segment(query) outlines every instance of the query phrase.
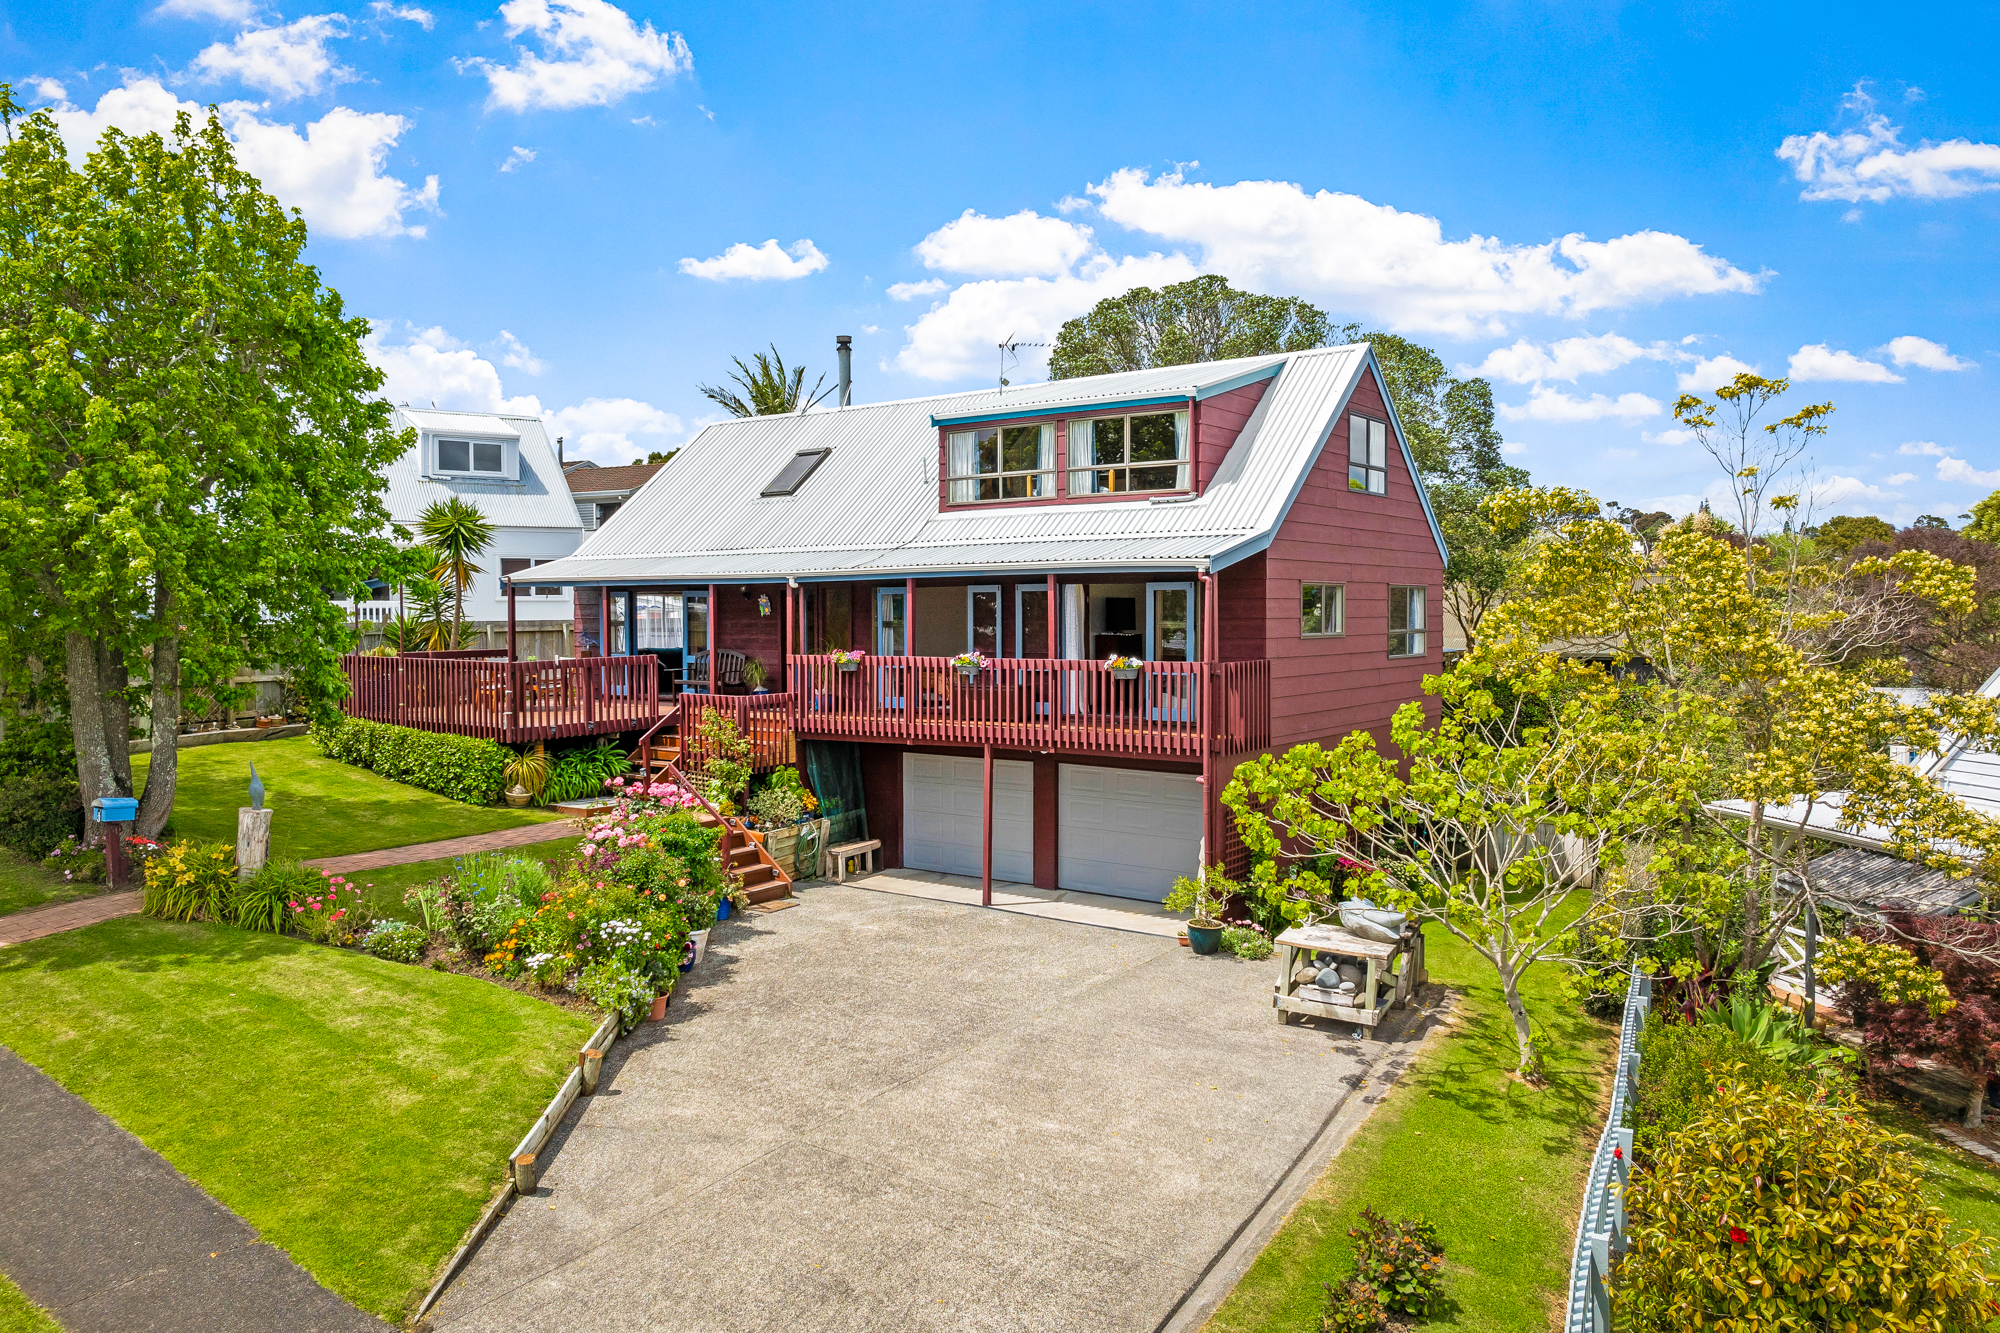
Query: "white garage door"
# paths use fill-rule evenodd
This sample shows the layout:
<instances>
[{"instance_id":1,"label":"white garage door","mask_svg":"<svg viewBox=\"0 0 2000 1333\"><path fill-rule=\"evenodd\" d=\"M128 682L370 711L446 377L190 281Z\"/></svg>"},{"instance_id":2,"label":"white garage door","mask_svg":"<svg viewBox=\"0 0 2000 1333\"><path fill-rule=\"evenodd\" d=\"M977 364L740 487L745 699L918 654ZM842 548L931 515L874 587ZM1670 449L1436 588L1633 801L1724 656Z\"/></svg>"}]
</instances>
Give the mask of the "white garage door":
<instances>
[{"instance_id":1,"label":"white garage door","mask_svg":"<svg viewBox=\"0 0 2000 1333\"><path fill-rule=\"evenodd\" d=\"M974 876L982 875L983 809L982 759L906 753L903 758L903 860L905 867ZM1031 762L994 761L994 840L992 873L995 879L1025 884L1033 882L1033 770Z\"/></svg>"},{"instance_id":2,"label":"white garage door","mask_svg":"<svg viewBox=\"0 0 2000 1333\"><path fill-rule=\"evenodd\" d=\"M1202 825L1202 806L1199 779L1188 775L1070 765L1060 765L1058 869L1059 887L1159 902L1165 898L1177 876L1195 874L1199 862Z\"/></svg>"}]
</instances>

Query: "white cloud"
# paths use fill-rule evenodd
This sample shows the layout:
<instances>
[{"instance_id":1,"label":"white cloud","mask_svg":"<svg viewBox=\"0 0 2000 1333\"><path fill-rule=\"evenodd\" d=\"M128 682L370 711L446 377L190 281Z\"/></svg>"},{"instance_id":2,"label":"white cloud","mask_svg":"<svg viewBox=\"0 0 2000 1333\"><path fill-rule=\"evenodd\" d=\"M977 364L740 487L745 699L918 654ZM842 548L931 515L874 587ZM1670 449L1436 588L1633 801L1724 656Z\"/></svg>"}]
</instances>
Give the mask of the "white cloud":
<instances>
[{"instance_id":1,"label":"white cloud","mask_svg":"<svg viewBox=\"0 0 2000 1333\"><path fill-rule=\"evenodd\" d=\"M508 367L522 370L532 376L541 374L546 368L546 362L535 356L523 342L504 328L499 334L499 341L503 348L502 364Z\"/></svg>"},{"instance_id":2,"label":"white cloud","mask_svg":"<svg viewBox=\"0 0 2000 1333\"><path fill-rule=\"evenodd\" d=\"M1825 132L1787 136L1776 151L1778 159L1791 164L1795 177L1804 184L1801 199L1880 203L1896 197L1936 200L2000 189L2000 145L1959 138L1942 143L1921 142L1915 149L1901 145L1901 128L1876 111L1864 87L1859 87L1844 101L1848 109L1862 112L1861 128L1836 134Z\"/></svg>"},{"instance_id":3,"label":"white cloud","mask_svg":"<svg viewBox=\"0 0 2000 1333\"><path fill-rule=\"evenodd\" d=\"M1940 458L1935 469L1940 480L1991 488L2000 487L2000 469L1988 470L1976 469L1966 462L1954 457Z\"/></svg>"},{"instance_id":4,"label":"white cloud","mask_svg":"<svg viewBox=\"0 0 2000 1333\"><path fill-rule=\"evenodd\" d=\"M1137 285L1158 286L1196 277L1195 265L1183 255L1111 258L1099 254L1076 273L1049 278L988 279L966 283L904 330L907 339L894 360L895 367L921 378L939 380L998 373L997 345L1005 338L1052 343L1062 322L1088 311L1100 300L1121 294ZM1020 380L1045 361L1047 351L1022 349L1023 363L1009 377Z\"/></svg>"},{"instance_id":5,"label":"white cloud","mask_svg":"<svg viewBox=\"0 0 2000 1333\"><path fill-rule=\"evenodd\" d=\"M510 67L482 58L463 60L460 69L481 73L489 80L488 106L517 111L610 105L692 67L692 55L679 32L657 33L650 22L636 26L628 13L605 0L509 0L499 8L509 37L532 31L552 59L520 47L518 63Z\"/></svg>"},{"instance_id":6,"label":"white cloud","mask_svg":"<svg viewBox=\"0 0 2000 1333\"><path fill-rule=\"evenodd\" d=\"M434 26L434 17L430 11L413 5L399 5L390 0L372 0L371 11L381 18L401 20L416 23L426 31L431 31Z\"/></svg>"},{"instance_id":7,"label":"white cloud","mask_svg":"<svg viewBox=\"0 0 2000 1333\"><path fill-rule=\"evenodd\" d=\"M1697 437L1693 431L1679 428L1673 428L1657 432L1641 431L1642 442L1655 444L1678 445L1693 442Z\"/></svg>"},{"instance_id":8,"label":"white cloud","mask_svg":"<svg viewBox=\"0 0 2000 1333\"><path fill-rule=\"evenodd\" d=\"M1517 455L1524 454L1527 450L1527 446L1524 442L1514 441L1504 441L1501 446L1503 454L1510 455Z\"/></svg>"},{"instance_id":9,"label":"white cloud","mask_svg":"<svg viewBox=\"0 0 2000 1333\"><path fill-rule=\"evenodd\" d=\"M316 234L340 238L424 236L425 227L406 224L405 213L415 210L437 211L438 177L430 176L419 190L384 172L389 150L413 124L401 116L336 107L300 132L292 126L263 120L249 103L223 103L219 115L235 143L240 164L285 206L299 208ZM53 112L72 158L80 161L110 125L131 134L171 133L176 111L185 111L199 123L207 112L192 102L181 102L155 79L138 79L102 95L93 111L64 106Z\"/></svg>"},{"instance_id":10,"label":"white cloud","mask_svg":"<svg viewBox=\"0 0 2000 1333\"><path fill-rule=\"evenodd\" d=\"M872 336L880 332L879 325L861 325L860 330L863 334Z\"/></svg>"},{"instance_id":11,"label":"white cloud","mask_svg":"<svg viewBox=\"0 0 2000 1333\"><path fill-rule=\"evenodd\" d=\"M592 457L594 461L621 464L631 462L635 454L657 447L665 438L681 435L684 426L676 416L639 400L629 398L607 399L590 398L579 404L546 414L551 435L564 436L566 458ZM633 436L653 437L645 444L635 442Z\"/></svg>"},{"instance_id":12,"label":"white cloud","mask_svg":"<svg viewBox=\"0 0 2000 1333\"><path fill-rule=\"evenodd\" d=\"M1479 366L1469 369L1461 367L1460 373L1523 384L1549 380L1573 382L1583 375L1604 373L1639 359L1670 360L1677 354L1671 344L1657 343L1648 347L1616 334L1572 337L1542 345L1520 338L1512 346L1493 349Z\"/></svg>"},{"instance_id":13,"label":"white cloud","mask_svg":"<svg viewBox=\"0 0 2000 1333\"><path fill-rule=\"evenodd\" d=\"M1757 367L1745 363L1726 353L1715 357L1698 360L1691 369L1677 376L1677 387L1684 393L1707 394L1731 383L1737 375L1746 373L1757 374Z\"/></svg>"},{"instance_id":14,"label":"white cloud","mask_svg":"<svg viewBox=\"0 0 2000 1333\"><path fill-rule=\"evenodd\" d=\"M914 250L926 268L984 277L1054 276L1068 272L1090 249L1092 229L1027 210L1002 218L985 217L968 208L962 215L924 238Z\"/></svg>"},{"instance_id":15,"label":"white cloud","mask_svg":"<svg viewBox=\"0 0 2000 1333\"><path fill-rule=\"evenodd\" d=\"M311 15L281 27L259 28L240 32L230 44L215 43L196 55L189 72L212 83L235 80L283 100L320 92L324 87L355 78L354 72L339 65L327 50L327 41L344 36L348 28L344 16L337 14Z\"/></svg>"},{"instance_id":16,"label":"white cloud","mask_svg":"<svg viewBox=\"0 0 2000 1333\"><path fill-rule=\"evenodd\" d=\"M1836 474L1811 482L1806 489L1808 502L1817 510L1832 505L1856 500L1887 501L1900 498L1898 493L1885 490L1855 477Z\"/></svg>"},{"instance_id":17,"label":"white cloud","mask_svg":"<svg viewBox=\"0 0 2000 1333\"><path fill-rule=\"evenodd\" d=\"M411 329L406 342L392 346L383 341L393 323L374 323L363 344L365 355L386 373L380 396L393 403L425 408L433 403L447 409L541 415L543 408L534 396L507 397L497 367L441 328Z\"/></svg>"},{"instance_id":18,"label":"white cloud","mask_svg":"<svg viewBox=\"0 0 2000 1333\"><path fill-rule=\"evenodd\" d=\"M1904 485L1916 479L1916 474L1908 472L1901 472L1884 477L1885 484L1895 486Z\"/></svg>"},{"instance_id":19,"label":"white cloud","mask_svg":"<svg viewBox=\"0 0 2000 1333\"><path fill-rule=\"evenodd\" d=\"M64 84L53 78L42 77L31 80L34 95L41 100L54 103L66 102L67 92Z\"/></svg>"},{"instance_id":20,"label":"white cloud","mask_svg":"<svg viewBox=\"0 0 2000 1333\"><path fill-rule=\"evenodd\" d=\"M718 281L733 279L764 280L787 280L801 278L825 269L831 261L808 239L801 239L786 252L773 237L756 248L741 242L732 245L720 255L704 260L683 257L679 262L680 272L705 280Z\"/></svg>"},{"instance_id":21,"label":"white cloud","mask_svg":"<svg viewBox=\"0 0 2000 1333\"><path fill-rule=\"evenodd\" d=\"M1912 366L1937 371L1961 371L1973 367L1974 362L1951 354L1944 345L1918 337L1905 335L1893 339L1878 351L1888 354L1897 366L1906 367Z\"/></svg>"},{"instance_id":22,"label":"white cloud","mask_svg":"<svg viewBox=\"0 0 2000 1333\"><path fill-rule=\"evenodd\" d=\"M1531 389L1528 402L1520 405L1502 403L1497 406L1498 415L1503 419L1554 422L1577 422L1598 420L1609 417L1635 419L1657 415L1663 410L1659 402L1641 393L1629 392L1614 398L1601 394L1580 398L1540 384Z\"/></svg>"},{"instance_id":23,"label":"white cloud","mask_svg":"<svg viewBox=\"0 0 2000 1333\"><path fill-rule=\"evenodd\" d=\"M538 155L535 150L520 146L514 146L509 156L501 163L499 170L504 173L511 172L534 161Z\"/></svg>"},{"instance_id":24,"label":"white cloud","mask_svg":"<svg viewBox=\"0 0 2000 1333\"><path fill-rule=\"evenodd\" d=\"M943 279L931 279L917 282L903 282L890 285L887 289L887 295L893 300L906 301L919 297L931 295L945 290L951 285Z\"/></svg>"},{"instance_id":25,"label":"white cloud","mask_svg":"<svg viewBox=\"0 0 2000 1333\"><path fill-rule=\"evenodd\" d=\"M1913 441L1900 444L1897 450L1899 455L1943 457L1947 452L1943 447L1933 442L1921 441Z\"/></svg>"},{"instance_id":26,"label":"white cloud","mask_svg":"<svg viewBox=\"0 0 2000 1333\"><path fill-rule=\"evenodd\" d=\"M1821 381L1835 381L1881 383L1901 383L1905 378L1881 364L1864 360L1845 350L1832 350L1825 344L1803 346L1789 359L1788 378L1798 382Z\"/></svg>"},{"instance_id":27,"label":"white cloud","mask_svg":"<svg viewBox=\"0 0 2000 1333\"><path fill-rule=\"evenodd\" d=\"M1461 334L1502 332L1508 316L1542 314L1574 316L1678 296L1759 291L1764 276L1746 273L1678 235L1645 230L1597 243L1574 233L1540 245L1516 245L1476 234L1447 241L1437 219L1325 190L1309 195L1299 185L1278 181L1245 181L1223 186L1187 182L1178 172L1151 180L1141 169L1127 168L1088 188L1105 218L1130 229L1199 247L1201 270L1224 273L1251 290L1295 291L1406 329Z\"/></svg>"},{"instance_id":28,"label":"white cloud","mask_svg":"<svg viewBox=\"0 0 2000 1333\"><path fill-rule=\"evenodd\" d=\"M156 15L193 19L214 19L239 23L250 21L257 11L255 0L165 0L155 11Z\"/></svg>"}]
</instances>

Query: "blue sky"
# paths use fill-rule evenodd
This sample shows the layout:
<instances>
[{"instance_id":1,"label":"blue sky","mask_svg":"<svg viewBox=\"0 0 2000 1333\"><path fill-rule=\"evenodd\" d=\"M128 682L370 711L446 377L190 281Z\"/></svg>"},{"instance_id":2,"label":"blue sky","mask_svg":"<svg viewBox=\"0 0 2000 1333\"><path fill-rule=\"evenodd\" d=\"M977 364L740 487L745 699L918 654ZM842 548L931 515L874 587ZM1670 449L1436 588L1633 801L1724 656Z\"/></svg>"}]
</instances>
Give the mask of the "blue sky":
<instances>
[{"instance_id":1,"label":"blue sky","mask_svg":"<svg viewBox=\"0 0 2000 1333\"><path fill-rule=\"evenodd\" d=\"M1742 364L1796 379L1790 402L1834 401L1833 431L1814 450L1820 511L1956 517L1999 484L2000 86L1990 75L2000 10L1935 7L1922 23L1887 23L1879 6L1529 4L1108 6L613 5L605 0L510 0L501 7L390 0L321 7L273 0L9 0L0 29L0 76L59 115L75 147L110 123L151 129L182 103L221 103L246 164L313 224L312 258L375 332L394 399L547 412L575 450L609 463L683 440L713 413L696 388L765 344L829 373L835 334L855 335L857 402L992 383L1002 337L1042 340L1105 294L1209 271L1422 340L1493 379L1513 457L1536 476L1628 503L1684 510L1722 486L1715 464L1675 431L1668 409L1681 388L1712 389Z\"/></svg>"}]
</instances>

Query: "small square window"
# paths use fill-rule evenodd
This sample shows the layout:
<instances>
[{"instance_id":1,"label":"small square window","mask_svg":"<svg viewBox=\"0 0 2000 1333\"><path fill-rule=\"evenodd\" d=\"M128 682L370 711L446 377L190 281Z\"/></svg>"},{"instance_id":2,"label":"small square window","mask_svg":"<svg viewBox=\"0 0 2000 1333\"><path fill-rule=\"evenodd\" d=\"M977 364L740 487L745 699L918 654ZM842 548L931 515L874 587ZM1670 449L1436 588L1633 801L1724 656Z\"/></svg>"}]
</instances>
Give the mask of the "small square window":
<instances>
[{"instance_id":1,"label":"small square window","mask_svg":"<svg viewBox=\"0 0 2000 1333\"><path fill-rule=\"evenodd\" d=\"M1349 489L1379 495L1386 494L1387 445L1388 435L1386 423L1354 414L1349 422Z\"/></svg>"},{"instance_id":2,"label":"small square window","mask_svg":"<svg viewBox=\"0 0 2000 1333\"><path fill-rule=\"evenodd\" d=\"M1302 585L1301 604L1301 632L1303 637L1322 637L1344 635L1344 585L1308 583Z\"/></svg>"},{"instance_id":3,"label":"small square window","mask_svg":"<svg viewBox=\"0 0 2000 1333\"><path fill-rule=\"evenodd\" d=\"M501 475L505 472L505 447L501 442L440 439L436 441L437 457L437 470L442 473Z\"/></svg>"},{"instance_id":4,"label":"small square window","mask_svg":"<svg viewBox=\"0 0 2000 1333\"><path fill-rule=\"evenodd\" d=\"M1426 587L1392 587L1389 591L1389 656L1394 657L1419 657L1425 654L1426 604Z\"/></svg>"},{"instance_id":5,"label":"small square window","mask_svg":"<svg viewBox=\"0 0 2000 1333\"><path fill-rule=\"evenodd\" d=\"M471 447L468 441L440 439L437 443L438 470L445 472L467 472L471 470Z\"/></svg>"}]
</instances>

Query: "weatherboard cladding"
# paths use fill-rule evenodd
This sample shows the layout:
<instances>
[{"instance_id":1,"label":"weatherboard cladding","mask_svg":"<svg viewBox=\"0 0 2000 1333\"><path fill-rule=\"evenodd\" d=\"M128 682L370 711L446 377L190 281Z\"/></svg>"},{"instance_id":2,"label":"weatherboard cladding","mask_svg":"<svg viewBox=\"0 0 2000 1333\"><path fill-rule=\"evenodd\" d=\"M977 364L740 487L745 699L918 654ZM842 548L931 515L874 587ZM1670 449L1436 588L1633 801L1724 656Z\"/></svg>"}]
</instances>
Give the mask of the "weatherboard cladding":
<instances>
[{"instance_id":1,"label":"weatherboard cladding","mask_svg":"<svg viewBox=\"0 0 2000 1333\"><path fill-rule=\"evenodd\" d=\"M1369 357L1365 344L1272 356L719 423L704 430L621 509L618 522L589 535L575 555L536 573L566 583L713 581L945 574L1012 568L1110 569L1223 565L1268 545ZM1158 394L1194 396L1206 386L1240 381L1278 368L1201 496L1164 503L1151 500L939 511L936 420L1005 409L1023 415ZM758 492L799 449L833 451L795 496L762 498Z\"/></svg>"},{"instance_id":2,"label":"weatherboard cladding","mask_svg":"<svg viewBox=\"0 0 2000 1333\"><path fill-rule=\"evenodd\" d=\"M390 464L385 473L388 484L385 500L393 520L408 527L415 524L429 505L457 495L476 504L487 519L500 528L580 530L581 523L543 423L537 417L398 408L393 422L397 429L411 428L423 435L465 435L477 438L518 440L520 481L490 481L467 478L439 479L424 477L422 440Z\"/></svg>"}]
</instances>

